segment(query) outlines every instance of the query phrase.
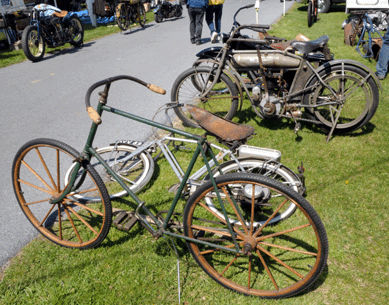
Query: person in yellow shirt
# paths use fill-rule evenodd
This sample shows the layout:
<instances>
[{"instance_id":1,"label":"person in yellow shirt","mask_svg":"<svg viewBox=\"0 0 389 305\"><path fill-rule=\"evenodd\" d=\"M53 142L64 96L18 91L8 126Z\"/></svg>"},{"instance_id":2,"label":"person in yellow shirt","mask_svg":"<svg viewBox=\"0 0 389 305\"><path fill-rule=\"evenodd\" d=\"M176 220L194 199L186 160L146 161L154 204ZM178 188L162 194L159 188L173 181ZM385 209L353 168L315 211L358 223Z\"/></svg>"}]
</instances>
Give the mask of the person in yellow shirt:
<instances>
[{"instance_id":1,"label":"person in yellow shirt","mask_svg":"<svg viewBox=\"0 0 389 305\"><path fill-rule=\"evenodd\" d=\"M220 35L221 31L221 20L222 16L223 4L225 0L209 0L208 6L206 10L206 14L205 18L209 28L211 32L211 43L215 43Z\"/></svg>"}]
</instances>

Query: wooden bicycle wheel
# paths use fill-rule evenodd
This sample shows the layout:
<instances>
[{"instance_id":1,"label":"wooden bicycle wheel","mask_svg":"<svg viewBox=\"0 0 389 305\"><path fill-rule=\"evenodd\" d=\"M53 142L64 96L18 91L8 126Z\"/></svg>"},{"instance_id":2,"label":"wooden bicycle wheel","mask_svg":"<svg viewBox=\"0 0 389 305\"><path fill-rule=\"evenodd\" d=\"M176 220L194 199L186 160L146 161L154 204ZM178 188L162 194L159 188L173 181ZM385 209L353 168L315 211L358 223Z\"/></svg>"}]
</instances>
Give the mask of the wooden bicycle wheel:
<instances>
[{"instance_id":1,"label":"wooden bicycle wheel","mask_svg":"<svg viewBox=\"0 0 389 305\"><path fill-rule=\"evenodd\" d=\"M95 247L101 243L108 234L112 220L112 209L108 193L103 183L98 175L88 162L83 162L84 175L78 177L76 183L77 189L66 196L60 202L53 204L51 200L60 196L67 187L64 182L65 174L80 154L68 145L52 139L35 139L22 146L16 155L12 166L13 186L19 205L30 222L40 233L53 242L65 247L85 249ZM75 193L82 194L86 197L100 197L101 201L92 203L75 197Z\"/></svg>"}]
</instances>

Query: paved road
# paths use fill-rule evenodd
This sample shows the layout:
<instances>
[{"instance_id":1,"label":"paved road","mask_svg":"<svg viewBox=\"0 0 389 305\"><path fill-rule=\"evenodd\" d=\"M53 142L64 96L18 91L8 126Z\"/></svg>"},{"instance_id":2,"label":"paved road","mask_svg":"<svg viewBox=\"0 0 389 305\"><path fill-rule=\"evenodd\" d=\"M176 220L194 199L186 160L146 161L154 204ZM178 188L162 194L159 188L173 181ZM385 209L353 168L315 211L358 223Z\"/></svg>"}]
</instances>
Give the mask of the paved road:
<instances>
[{"instance_id":1,"label":"paved road","mask_svg":"<svg viewBox=\"0 0 389 305\"><path fill-rule=\"evenodd\" d=\"M149 83L153 83L166 89L168 95L160 96L138 85L131 85L127 82L110 93L110 99L116 107L148 118L152 117L157 108L170 100L170 89L177 76L192 64L198 51L211 46L208 28L204 21L203 36L204 45L198 46L189 43L189 19L185 8L184 13L180 19L165 21L159 24L151 23L144 30L138 29L110 36L85 44L83 48L65 50L58 53L45 55L44 59L37 63L27 61L0 70L0 120L2 151L0 163L0 266L4 266L25 245L37 234L20 209L14 196L11 179L11 167L14 156L21 145L34 138L47 137L61 140L81 151L91 124L84 107L84 98L86 91L91 84L108 77L123 74L133 75ZM95 145L100 147L111 140L122 139L145 139L150 132L150 128L143 128L138 124L105 115L96 140ZM283 4L278 0L262 0L260 10L260 24L273 24L283 13ZM252 0L227 0L224 6L222 22L222 31L228 33L231 27L233 15L239 7L256 2ZM254 8L242 11L238 19L243 24L255 23L256 17ZM290 8L294 2L286 2L286 9Z\"/></svg>"}]
</instances>

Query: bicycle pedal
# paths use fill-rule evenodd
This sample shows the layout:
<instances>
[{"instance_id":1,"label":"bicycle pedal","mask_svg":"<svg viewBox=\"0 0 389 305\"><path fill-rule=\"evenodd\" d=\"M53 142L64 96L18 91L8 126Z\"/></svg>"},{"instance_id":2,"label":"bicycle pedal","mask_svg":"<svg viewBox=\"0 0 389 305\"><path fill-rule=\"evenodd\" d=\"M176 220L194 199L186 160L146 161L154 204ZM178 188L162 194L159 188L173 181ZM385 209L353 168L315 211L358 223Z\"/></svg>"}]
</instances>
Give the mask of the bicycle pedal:
<instances>
[{"instance_id":1,"label":"bicycle pedal","mask_svg":"<svg viewBox=\"0 0 389 305\"><path fill-rule=\"evenodd\" d=\"M128 232L136 223L138 220L133 212L121 211L123 212L120 212L113 222L113 225L120 230Z\"/></svg>"}]
</instances>

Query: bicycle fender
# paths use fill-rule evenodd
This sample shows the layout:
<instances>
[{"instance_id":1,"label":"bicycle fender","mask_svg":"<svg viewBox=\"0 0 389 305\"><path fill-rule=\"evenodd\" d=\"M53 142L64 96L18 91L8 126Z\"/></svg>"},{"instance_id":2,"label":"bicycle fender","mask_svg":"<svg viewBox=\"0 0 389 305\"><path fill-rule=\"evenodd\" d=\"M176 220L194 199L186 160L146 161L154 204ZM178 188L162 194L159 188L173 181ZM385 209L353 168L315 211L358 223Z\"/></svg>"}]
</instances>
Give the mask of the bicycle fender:
<instances>
[{"instance_id":1,"label":"bicycle fender","mask_svg":"<svg viewBox=\"0 0 389 305\"><path fill-rule=\"evenodd\" d=\"M369 68L365 65L359 62L354 60L344 59L337 59L339 60L334 60L327 62L320 66L316 70L317 74L331 67L338 66L345 64L353 66L355 66L362 69L363 70L371 76L372 76L376 83L379 87L382 93L383 89L382 86L378 78L374 72ZM311 80L315 77L317 76L313 75L306 84L309 84Z\"/></svg>"}]
</instances>

